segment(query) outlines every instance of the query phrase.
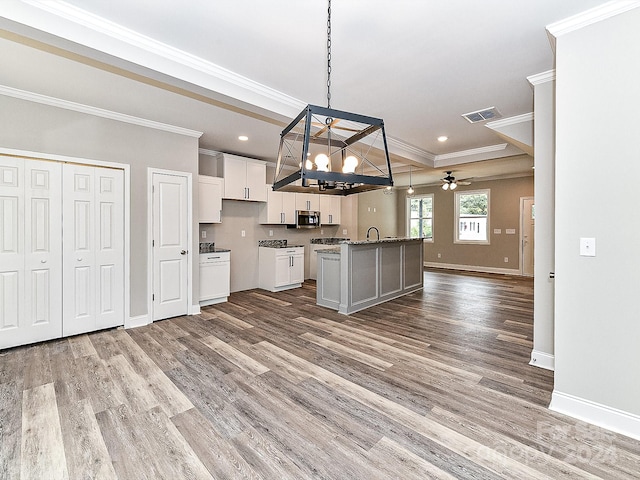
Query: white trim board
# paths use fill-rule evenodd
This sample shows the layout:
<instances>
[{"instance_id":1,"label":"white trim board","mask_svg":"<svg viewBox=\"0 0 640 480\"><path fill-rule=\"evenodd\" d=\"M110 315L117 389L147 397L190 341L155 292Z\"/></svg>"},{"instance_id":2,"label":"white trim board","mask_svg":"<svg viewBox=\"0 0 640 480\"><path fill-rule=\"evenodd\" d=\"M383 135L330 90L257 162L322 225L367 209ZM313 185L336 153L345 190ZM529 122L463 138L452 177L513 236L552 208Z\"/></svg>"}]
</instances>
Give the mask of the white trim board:
<instances>
[{"instance_id":1,"label":"white trim board","mask_svg":"<svg viewBox=\"0 0 640 480\"><path fill-rule=\"evenodd\" d=\"M529 365L553 371L555 370L555 356L551 354L546 353L533 349L531 355L531 359Z\"/></svg>"},{"instance_id":2,"label":"white trim board","mask_svg":"<svg viewBox=\"0 0 640 480\"><path fill-rule=\"evenodd\" d=\"M196 138L200 138L204 133L196 131L125 114L82 104L14 88L2 85L0 85L0 95L1 95L46 105L117 121L191 137Z\"/></svg>"},{"instance_id":3,"label":"white trim board","mask_svg":"<svg viewBox=\"0 0 640 480\"><path fill-rule=\"evenodd\" d=\"M630 437L635 439L640 440L640 416L632 414L604 405L572 395L560 392L554 389L549 409L572 417L607 429Z\"/></svg>"},{"instance_id":4,"label":"white trim board","mask_svg":"<svg viewBox=\"0 0 640 480\"><path fill-rule=\"evenodd\" d=\"M423 262L424 267L445 269L463 271L486 273L491 273L507 275L521 276L519 269L512 269L492 267L478 266L467 265L451 264L435 262Z\"/></svg>"}]
</instances>

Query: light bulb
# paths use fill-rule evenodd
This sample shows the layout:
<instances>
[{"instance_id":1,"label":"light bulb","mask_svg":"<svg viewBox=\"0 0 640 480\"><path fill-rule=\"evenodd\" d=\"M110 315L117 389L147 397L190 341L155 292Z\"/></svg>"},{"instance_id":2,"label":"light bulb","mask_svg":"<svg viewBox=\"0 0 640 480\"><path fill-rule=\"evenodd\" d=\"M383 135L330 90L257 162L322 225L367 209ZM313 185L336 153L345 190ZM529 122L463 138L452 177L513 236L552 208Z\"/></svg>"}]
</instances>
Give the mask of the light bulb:
<instances>
[{"instance_id":1,"label":"light bulb","mask_svg":"<svg viewBox=\"0 0 640 480\"><path fill-rule=\"evenodd\" d=\"M354 173L356 168L358 164L358 159L354 156L353 155L349 155L344 159L343 166L343 170L342 168L343 173Z\"/></svg>"},{"instance_id":2,"label":"light bulb","mask_svg":"<svg viewBox=\"0 0 640 480\"><path fill-rule=\"evenodd\" d=\"M447 183L445 183L442 185L442 189L446 191L447 189L448 191L449 185L448 183Z\"/></svg>"},{"instance_id":3,"label":"light bulb","mask_svg":"<svg viewBox=\"0 0 640 480\"><path fill-rule=\"evenodd\" d=\"M308 170L312 170L313 168L313 162L309 159L308 158L305 162L305 169Z\"/></svg>"},{"instance_id":4,"label":"light bulb","mask_svg":"<svg viewBox=\"0 0 640 480\"><path fill-rule=\"evenodd\" d=\"M318 171L328 172L329 170L328 165L329 167L329 159L327 155L323 153L319 154L315 157L315 164L316 166Z\"/></svg>"},{"instance_id":5,"label":"light bulb","mask_svg":"<svg viewBox=\"0 0 640 480\"><path fill-rule=\"evenodd\" d=\"M453 190L456 188L457 188L457 184L456 182L452 182L450 186L450 189Z\"/></svg>"},{"instance_id":6,"label":"light bulb","mask_svg":"<svg viewBox=\"0 0 640 480\"><path fill-rule=\"evenodd\" d=\"M412 186L410 185L407 191L407 194L412 195L414 192L414 190Z\"/></svg>"}]
</instances>

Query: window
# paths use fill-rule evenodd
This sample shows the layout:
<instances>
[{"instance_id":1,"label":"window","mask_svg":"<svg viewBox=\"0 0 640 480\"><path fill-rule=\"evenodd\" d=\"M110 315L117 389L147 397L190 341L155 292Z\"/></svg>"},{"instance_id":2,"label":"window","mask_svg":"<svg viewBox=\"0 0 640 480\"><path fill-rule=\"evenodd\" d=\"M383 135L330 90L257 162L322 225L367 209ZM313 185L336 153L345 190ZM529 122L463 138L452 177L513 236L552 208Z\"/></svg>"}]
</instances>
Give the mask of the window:
<instances>
[{"instance_id":1,"label":"window","mask_svg":"<svg viewBox=\"0 0 640 480\"><path fill-rule=\"evenodd\" d=\"M407 236L411 238L422 238L433 242L433 194L428 194L407 198Z\"/></svg>"},{"instance_id":2,"label":"window","mask_svg":"<svg viewBox=\"0 0 640 480\"><path fill-rule=\"evenodd\" d=\"M472 243L489 244L489 217L490 193L489 189L472 191L455 192L455 243Z\"/></svg>"}]
</instances>

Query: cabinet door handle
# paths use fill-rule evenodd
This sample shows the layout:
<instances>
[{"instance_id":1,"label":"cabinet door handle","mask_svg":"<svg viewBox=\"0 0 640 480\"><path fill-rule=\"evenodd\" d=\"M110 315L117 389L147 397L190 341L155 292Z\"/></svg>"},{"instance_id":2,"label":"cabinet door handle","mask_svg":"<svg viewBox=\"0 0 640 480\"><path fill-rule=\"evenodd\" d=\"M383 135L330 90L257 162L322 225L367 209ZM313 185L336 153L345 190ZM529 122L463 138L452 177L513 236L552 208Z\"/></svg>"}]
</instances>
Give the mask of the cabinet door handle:
<instances>
[{"instance_id":1,"label":"cabinet door handle","mask_svg":"<svg viewBox=\"0 0 640 480\"><path fill-rule=\"evenodd\" d=\"M186 255L187 253L187 251L185 250L181 250L180 254L182 255Z\"/></svg>"},{"instance_id":2,"label":"cabinet door handle","mask_svg":"<svg viewBox=\"0 0 640 480\"><path fill-rule=\"evenodd\" d=\"M246 189L247 193L247 197L245 198L249 199L250 197L250 189L248 186Z\"/></svg>"},{"instance_id":3,"label":"cabinet door handle","mask_svg":"<svg viewBox=\"0 0 640 480\"><path fill-rule=\"evenodd\" d=\"M333 223L332 220L332 214L329 214L329 223Z\"/></svg>"}]
</instances>

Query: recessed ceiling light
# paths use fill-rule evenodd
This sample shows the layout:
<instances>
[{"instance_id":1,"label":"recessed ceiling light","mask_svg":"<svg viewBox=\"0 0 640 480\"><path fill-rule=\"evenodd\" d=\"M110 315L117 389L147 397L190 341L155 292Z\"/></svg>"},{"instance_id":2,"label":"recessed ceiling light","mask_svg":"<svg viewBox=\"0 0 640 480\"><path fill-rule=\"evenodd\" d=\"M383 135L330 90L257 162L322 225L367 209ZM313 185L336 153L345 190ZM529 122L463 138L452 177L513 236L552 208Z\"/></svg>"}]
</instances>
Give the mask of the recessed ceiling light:
<instances>
[{"instance_id":1,"label":"recessed ceiling light","mask_svg":"<svg viewBox=\"0 0 640 480\"><path fill-rule=\"evenodd\" d=\"M241 141L248 141L248 136L242 135L241 135L237 138Z\"/></svg>"},{"instance_id":2,"label":"recessed ceiling light","mask_svg":"<svg viewBox=\"0 0 640 480\"><path fill-rule=\"evenodd\" d=\"M448 140L448 137L446 136L440 136L436 139L440 142L444 142Z\"/></svg>"}]
</instances>

